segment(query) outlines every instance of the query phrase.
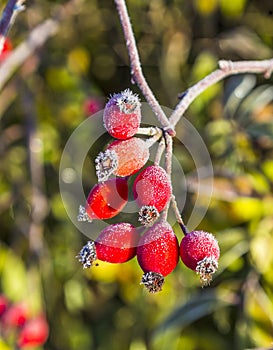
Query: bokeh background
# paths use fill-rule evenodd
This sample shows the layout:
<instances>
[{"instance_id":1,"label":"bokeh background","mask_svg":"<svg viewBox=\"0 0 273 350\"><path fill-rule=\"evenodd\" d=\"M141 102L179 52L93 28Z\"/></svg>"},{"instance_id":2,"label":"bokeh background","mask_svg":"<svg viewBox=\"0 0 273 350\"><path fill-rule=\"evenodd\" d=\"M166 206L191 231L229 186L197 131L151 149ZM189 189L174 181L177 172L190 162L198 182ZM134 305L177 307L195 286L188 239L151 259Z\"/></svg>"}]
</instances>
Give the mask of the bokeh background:
<instances>
[{"instance_id":1,"label":"bokeh background","mask_svg":"<svg viewBox=\"0 0 273 350\"><path fill-rule=\"evenodd\" d=\"M150 296L139 284L142 274L135 259L123 265L100 264L89 271L83 271L75 256L87 239L72 223L64 209L59 190L59 165L62 153L69 136L80 123L103 107L108 95L129 88L140 93L131 82L128 58L114 2L109 0L79 0L67 10L68 1L27 1L26 10L19 15L8 35L15 47L25 40L36 25L62 12L57 33L24 62L0 92L0 292L8 297L11 303L25 302L32 314L45 312L50 328L50 335L43 348L47 350L185 350L237 350L273 347L273 144L273 79L265 80L262 76L244 75L233 77L211 87L192 104L186 116L202 136L210 153L214 171L214 191L207 214L198 227L214 233L218 240L222 253L217 274L210 287L202 289L197 276L180 262L174 272L167 278L162 292ZM128 0L128 6L136 36L144 73L152 89L162 105L173 108L178 101L178 95L217 67L218 59L263 59L272 57L273 31L273 4L271 0ZM186 222L194 206L197 190L194 165L190 157L178 144L175 152L187 177L186 203L182 214ZM83 182L87 187L96 182L93 172L85 174ZM0 341L0 349L13 349L12 339ZM207 195L205 182L202 186L205 203ZM175 230L180 240L183 234L176 225ZM2 9L5 1L0 1Z\"/></svg>"}]
</instances>

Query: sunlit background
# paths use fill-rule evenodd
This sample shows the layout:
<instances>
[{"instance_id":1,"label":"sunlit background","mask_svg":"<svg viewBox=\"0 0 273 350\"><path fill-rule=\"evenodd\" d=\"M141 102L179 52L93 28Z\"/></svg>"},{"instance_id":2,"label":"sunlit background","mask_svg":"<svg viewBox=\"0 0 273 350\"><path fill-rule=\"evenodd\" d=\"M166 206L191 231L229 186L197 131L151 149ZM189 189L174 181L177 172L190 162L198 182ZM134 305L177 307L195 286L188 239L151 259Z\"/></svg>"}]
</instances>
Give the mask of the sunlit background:
<instances>
[{"instance_id":1,"label":"sunlit background","mask_svg":"<svg viewBox=\"0 0 273 350\"><path fill-rule=\"evenodd\" d=\"M129 88L141 95L139 89L131 83L128 58L114 1L106 0L80 0L63 17L56 35L51 38L29 58L3 88L0 95L0 158L0 293L6 296L11 304L25 302L32 317L44 312L51 330L43 349L49 350L237 350L273 347L273 194L273 90L272 79L266 80L261 76L247 75L234 76L211 87L192 104L186 115L202 137L210 153L214 171L214 190L208 211L198 228L215 233L221 249L219 269L210 287L202 289L197 276L180 262L174 272L167 278L162 292L151 296L139 284L142 273L135 259L120 265L102 263L90 270L83 270L75 257L87 238L73 225L64 209L59 190L59 166L62 153L68 139L76 127L92 114L102 109L109 94ZM145 76L161 105L172 109L178 101L178 95L216 68L218 59L263 59L272 57L273 31L273 4L271 0L128 0L128 7L136 37ZM67 1L29 1L8 34L14 47L24 41L34 27L62 10ZM192 159L178 144L175 153L187 177L187 195L182 214L186 223L195 203L197 186ZM0 348L6 350L14 349L14 331L8 337L1 331ZM87 188L96 182L94 171L84 173L83 183ZM177 235L180 241L183 232L175 225ZM202 186L205 203L207 194L205 182ZM1 9L6 1L0 1Z\"/></svg>"}]
</instances>

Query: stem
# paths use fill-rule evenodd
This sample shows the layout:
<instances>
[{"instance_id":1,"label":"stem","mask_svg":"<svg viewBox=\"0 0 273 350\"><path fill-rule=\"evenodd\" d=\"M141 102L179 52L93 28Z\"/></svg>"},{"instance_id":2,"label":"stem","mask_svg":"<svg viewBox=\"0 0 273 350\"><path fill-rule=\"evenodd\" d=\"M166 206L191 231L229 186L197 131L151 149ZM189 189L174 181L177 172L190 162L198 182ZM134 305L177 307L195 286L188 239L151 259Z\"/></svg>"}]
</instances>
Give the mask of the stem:
<instances>
[{"instance_id":1,"label":"stem","mask_svg":"<svg viewBox=\"0 0 273 350\"><path fill-rule=\"evenodd\" d=\"M164 134L166 146L165 163L166 172L169 178L169 179L171 186L171 191L172 189L171 173L172 171L172 163L173 145L173 140L171 136L167 133L165 132ZM167 205L162 214L162 218L166 220L167 218L169 208L170 204L170 200L169 200Z\"/></svg>"},{"instance_id":2,"label":"stem","mask_svg":"<svg viewBox=\"0 0 273 350\"><path fill-rule=\"evenodd\" d=\"M171 198L172 210L173 208L174 213L178 223L180 226L185 236L189 232L183 220L179 211L177 203L174 195L172 195Z\"/></svg>"},{"instance_id":3,"label":"stem","mask_svg":"<svg viewBox=\"0 0 273 350\"><path fill-rule=\"evenodd\" d=\"M165 136L166 146L166 165L165 163L167 175L168 174L171 185L172 186L171 176L172 170L172 164L173 144L173 139L167 132L163 135ZM188 232L187 228L180 214L176 200L174 194L172 194L168 204L164 211L162 215L162 217L166 219L167 217L167 213L169 209L170 203L172 204L172 207L178 223L183 231L183 232L185 236Z\"/></svg>"},{"instance_id":4,"label":"stem","mask_svg":"<svg viewBox=\"0 0 273 350\"><path fill-rule=\"evenodd\" d=\"M145 141L146 144L148 148L152 147L162 136L162 130L159 128L155 127L155 128L157 131L157 133L152 137L151 137Z\"/></svg>"},{"instance_id":5,"label":"stem","mask_svg":"<svg viewBox=\"0 0 273 350\"><path fill-rule=\"evenodd\" d=\"M164 151L166 146L165 143L165 139L163 138L162 137L159 143L155 157L154 163L155 165L159 165L163 152Z\"/></svg>"},{"instance_id":6,"label":"stem","mask_svg":"<svg viewBox=\"0 0 273 350\"><path fill-rule=\"evenodd\" d=\"M268 60L254 61L240 61L236 62L223 60L219 61L219 68L198 82L187 90L187 93L184 94L180 102L178 103L169 120L173 129L189 106L195 99L198 96L207 89L207 88L216 83L231 75L245 73L257 73L255 74L263 73L266 79L270 77L273 69L273 59Z\"/></svg>"},{"instance_id":7,"label":"stem","mask_svg":"<svg viewBox=\"0 0 273 350\"><path fill-rule=\"evenodd\" d=\"M130 61L131 73L133 80L138 86L155 114L162 127L168 129L172 130L168 119L154 95L147 82L143 74L142 70L138 51L128 12L125 1L123 0L115 0L116 6L119 14L120 20L123 30L125 39Z\"/></svg>"},{"instance_id":8,"label":"stem","mask_svg":"<svg viewBox=\"0 0 273 350\"><path fill-rule=\"evenodd\" d=\"M151 126L153 127L139 127L136 133L137 134L143 135L152 136L156 135L158 132L158 128Z\"/></svg>"}]
</instances>

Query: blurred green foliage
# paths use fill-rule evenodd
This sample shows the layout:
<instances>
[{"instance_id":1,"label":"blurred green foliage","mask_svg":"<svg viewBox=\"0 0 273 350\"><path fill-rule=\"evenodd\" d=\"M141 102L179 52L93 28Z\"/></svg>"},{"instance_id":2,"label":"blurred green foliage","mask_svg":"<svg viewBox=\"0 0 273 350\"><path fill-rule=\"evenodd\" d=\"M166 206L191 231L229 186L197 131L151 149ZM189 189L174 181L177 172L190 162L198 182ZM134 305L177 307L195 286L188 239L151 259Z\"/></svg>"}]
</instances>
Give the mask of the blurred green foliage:
<instances>
[{"instance_id":1,"label":"blurred green foliage","mask_svg":"<svg viewBox=\"0 0 273 350\"><path fill-rule=\"evenodd\" d=\"M44 348L50 350L160 350L177 349L197 350L273 348L273 284L272 280L273 258L273 123L272 81L250 75L231 77L206 91L192 104L186 116L197 129L205 141L210 153L215 173L215 185L210 207L200 227L216 234L222 253L217 274L210 288L202 289L195 274L180 263L172 274L168 276L162 292L156 295L148 295L139 284L142 274L135 259L121 266L102 263L90 271L82 270L75 258L86 238L71 223L63 207L58 185L60 157L67 140L74 129L86 118L85 101L92 96L104 103L110 94L129 87L139 92L131 83L127 55L120 25L113 1L81 0L76 10L64 19L57 34L24 63L21 69L8 83L0 95L1 132L0 137L0 216L1 230L0 253L0 291L14 301L26 300L34 314L45 309L50 327L50 336ZM178 94L216 68L218 59L264 59L272 56L273 32L273 5L271 0L193 0L127 0L145 75L160 103L172 109L178 101ZM24 40L33 27L53 14L65 1L29 2L25 11L19 15L9 34L15 46ZM186 221L194 205L195 194L193 189L188 192L183 215ZM182 148L178 151L186 175L191 173L193 164ZM10 349L9 345L0 343L1 349ZM178 237L182 237L180 230L175 226Z\"/></svg>"}]
</instances>

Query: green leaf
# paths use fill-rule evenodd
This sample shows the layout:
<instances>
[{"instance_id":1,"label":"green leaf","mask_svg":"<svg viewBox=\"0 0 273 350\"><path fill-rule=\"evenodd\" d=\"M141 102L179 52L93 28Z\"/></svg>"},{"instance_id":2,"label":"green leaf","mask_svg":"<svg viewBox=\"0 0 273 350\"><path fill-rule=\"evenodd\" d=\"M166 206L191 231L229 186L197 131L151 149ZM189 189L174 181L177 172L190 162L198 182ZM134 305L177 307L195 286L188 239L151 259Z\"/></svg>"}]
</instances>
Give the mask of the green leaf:
<instances>
[{"instance_id":1,"label":"green leaf","mask_svg":"<svg viewBox=\"0 0 273 350\"><path fill-rule=\"evenodd\" d=\"M27 275L25 267L22 261L19 257L15 255L13 251L11 250L6 251L5 247L0 247L0 254L3 258L3 261L1 257L1 259L3 264L1 274L2 272L2 288L4 292L10 299L15 301L17 300L21 300L26 297Z\"/></svg>"},{"instance_id":2,"label":"green leaf","mask_svg":"<svg viewBox=\"0 0 273 350\"><path fill-rule=\"evenodd\" d=\"M167 329L177 328L182 329L201 318L219 309L228 305L233 304L232 300L230 298L222 297L218 296L214 290L206 291L202 290L191 298L189 301L176 308L174 312L169 315L169 317L154 330L153 335L156 336Z\"/></svg>"},{"instance_id":3,"label":"green leaf","mask_svg":"<svg viewBox=\"0 0 273 350\"><path fill-rule=\"evenodd\" d=\"M3 341L0 337L0 349L3 350L13 350Z\"/></svg>"}]
</instances>

